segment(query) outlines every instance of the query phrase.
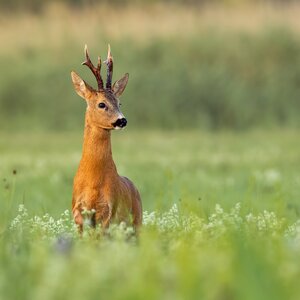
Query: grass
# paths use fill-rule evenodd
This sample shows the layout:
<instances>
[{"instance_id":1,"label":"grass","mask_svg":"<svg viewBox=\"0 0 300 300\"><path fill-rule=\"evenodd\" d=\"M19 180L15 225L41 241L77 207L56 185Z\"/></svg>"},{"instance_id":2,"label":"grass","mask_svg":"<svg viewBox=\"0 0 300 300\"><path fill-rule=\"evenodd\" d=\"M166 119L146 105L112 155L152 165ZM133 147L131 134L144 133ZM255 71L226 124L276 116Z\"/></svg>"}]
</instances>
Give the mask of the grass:
<instances>
[{"instance_id":1,"label":"grass","mask_svg":"<svg viewBox=\"0 0 300 300\"><path fill-rule=\"evenodd\" d=\"M299 299L299 221L300 206L299 201L300 167L298 132L293 130L275 131L255 131L246 133L186 131L142 131L132 132L130 126L126 131L113 133L113 154L120 173L130 177L141 191L144 207L144 225L138 241L131 234L131 230L122 226L112 226L108 237L87 231L82 239L77 237L69 212L73 176L80 157L82 133L21 133L13 135L2 133L0 142L1 210L0 233L0 299L7 299L219 299Z\"/></svg>"},{"instance_id":2,"label":"grass","mask_svg":"<svg viewBox=\"0 0 300 300\"><path fill-rule=\"evenodd\" d=\"M230 9L224 6L203 7L166 5L108 7L104 5L73 9L55 3L34 14L19 12L0 15L0 31L2 46L0 52L0 127L0 299L10 300L63 299L151 299L266 300L299 299L300 253L300 180L299 131L295 128L299 127L299 76L300 72L299 5L274 7L266 5L240 6ZM92 57L104 52L109 41L116 59L114 78L128 71L131 77L123 101L122 109L130 123L124 132L113 132L113 154L120 174L128 176L137 186L142 196L144 211L144 224L138 239L132 235L132 228L120 224L111 226L106 236L99 229L92 231L87 228L83 237L78 237L70 214L72 182L81 154L84 103L74 94L68 71L75 69L92 84L93 79L81 66L83 44L88 43ZM238 129L235 133L224 128ZM208 132L205 128L220 130Z\"/></svg>"}]
</instances>

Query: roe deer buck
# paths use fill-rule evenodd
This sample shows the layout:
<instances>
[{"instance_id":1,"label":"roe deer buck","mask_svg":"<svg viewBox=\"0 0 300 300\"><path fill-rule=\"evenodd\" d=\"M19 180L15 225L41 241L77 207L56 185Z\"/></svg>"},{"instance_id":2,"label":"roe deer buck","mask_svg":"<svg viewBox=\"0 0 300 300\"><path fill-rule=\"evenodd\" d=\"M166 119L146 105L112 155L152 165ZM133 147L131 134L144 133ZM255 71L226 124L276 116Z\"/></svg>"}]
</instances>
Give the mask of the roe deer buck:
<instances>
[{"instance_id":1,"label":"roe deer buck","mask_svg":"<svg viewBox=\"0 0 300 300\"><path fill-rule=\"evenodd\" d=\"M98 85L97 91L90 86L72 70L71 75L75 90L79 96L86 100L87 106L85 117L85 122L83 146L83 152L79 167L74 179L72 205L72 210L74 219L79 228L82 233L84 217L82 211L90 211L90 223L93 227L100 223L103 228L107 228L111 221L121 222L122 221L129 222L131 217L132 224L135 228L142 224L142 208L140 196L138 191L129 179L118 175L116 167L112 157L111 142L111 130L116 129L120 129L126 126L127 122L120 110L119 98L125 89L128 81L128 73L112 85L113 61L109 45L107 60L104 62L107 66L107 76L106 87L104 88L101 73L101 60L99 56L97 67L92 64L88 52L86 45L85 50L86 61L82 63L90 69L96 78Z\"/></svg>"}]
</instances>

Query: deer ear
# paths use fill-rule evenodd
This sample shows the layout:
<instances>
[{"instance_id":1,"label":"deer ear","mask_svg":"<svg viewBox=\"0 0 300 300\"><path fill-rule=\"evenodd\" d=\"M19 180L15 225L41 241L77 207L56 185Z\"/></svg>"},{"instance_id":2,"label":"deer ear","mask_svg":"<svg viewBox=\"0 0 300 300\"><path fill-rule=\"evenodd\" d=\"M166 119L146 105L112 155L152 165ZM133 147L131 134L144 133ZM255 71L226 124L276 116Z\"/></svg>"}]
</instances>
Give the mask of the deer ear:
<instances>
[{"instance_id":1,"label":"deer ear","mask_svg":"<svg viewBox=\"0 0 300 300\"><path fill-rule=\"evenodd\" d=\"M85 81L80 78L80 77L76 72L72 71L71 74L72 81L76 92L79 96L85 99L89 98L94 91L94 89L88 85Z\"/></svg>"},{"instance_id":2,"label":"deer ear","mask_svg":"<svg viewBox=\"0 0 300 300\"><path fill-rule=\"evenodd\" d=\"M129 76L129 75L127 72L122 78L116 81L113 85L112 89L115 96L117 97L121 96L125 89L128 82Z\"/></svg>"}]
</instances>

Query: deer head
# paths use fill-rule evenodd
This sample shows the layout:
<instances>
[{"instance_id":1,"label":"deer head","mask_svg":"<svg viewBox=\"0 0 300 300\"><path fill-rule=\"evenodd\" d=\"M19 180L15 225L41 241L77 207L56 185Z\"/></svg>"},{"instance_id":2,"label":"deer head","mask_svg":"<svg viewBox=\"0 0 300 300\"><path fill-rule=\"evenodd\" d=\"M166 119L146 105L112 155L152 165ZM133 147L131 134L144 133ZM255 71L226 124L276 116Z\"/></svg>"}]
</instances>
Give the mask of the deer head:
<instances>
[{"instance_id":1,"label":"deer head","mask_svg":"<svg viewBox=\"0 0 300 300\"><path fill-rule=\"evenodd\" d=\"M107 60L104 62L107 67L107 75L106 86L104 87L101 75L101 59L99 56L96 68L93 64L90 59L87 47L85 44L85 54L86 60L81 64L87 66L92 72L97 80L98 88L97 90L88 85L78 74L73 71L71 73L72 80L75 90L79 96L86 100L87 104L87 118L89 123L94 126L109 130L114 129L120 129L126 126L127 121L120 110L120 103L119 98L125 90L128 80L130 74L127 73L112 85L113 65L113 58L111 54L110 46L108 44L108 51Z\"/></svg>"}]
</instances>

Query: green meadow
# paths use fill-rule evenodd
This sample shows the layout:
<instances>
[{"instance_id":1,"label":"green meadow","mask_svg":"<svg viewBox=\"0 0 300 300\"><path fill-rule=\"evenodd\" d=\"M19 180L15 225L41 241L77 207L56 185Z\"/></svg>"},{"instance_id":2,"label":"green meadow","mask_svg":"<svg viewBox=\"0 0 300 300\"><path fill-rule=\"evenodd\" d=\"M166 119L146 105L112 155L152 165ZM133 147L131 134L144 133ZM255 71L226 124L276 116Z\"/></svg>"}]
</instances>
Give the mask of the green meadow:
<instances>
[{"instance_id":1,"label":"green meadow","mask_svg":"<svg viewBox=\"0 0 300 300\"><path fill-rule=\"evenodd\" d=\"M0 298L5 299L233 299L298 299L300 295L298 280L300 271L299 262L300 244L299 205L300 164L298 132L294 131L257 131L245 133L207 133L199 131L133 131L129 128L113 134L113 153L119 172L131 178L140 190L144 208L144 224L138 239L132 235L132 230L122 225L112 225L108 234L103 235L100 229L93 231L87 227L83 238L78 236L70 215L72 179L80 157L82 135L78 133L17 134L12 138L4 135L5 139L1 139L1 247L0 251L1 263Z\"/></svg>"},{"instance_id":2,"label":"green meadow","mask_svg":"<svg viewBox=\"0 0 300 300\"><path fill-rule=\"evenodd\" d=\"M279 5L231 1L206 5L208 1L189 1L188 5L152 1L151 5L140 1L97 5L94 1L50 1L6 2L0 0L0 68L0 300L160 299L255 300L299 300L300 254L300 147L299 131L300 91L300 39L299 4ZM72 182L81 156L85 103L74 93L69 72L74 69L93 86L96 81L82 65L84 44L88 44L93 62L99 54L104 60L109 42L115 59L114 80L118 79L127 71L130 75L128 86L122 98L122 111L128 120L128 126L123 130L112 133L113 157L120 174L129 177L139 189L143 204L143 225L138 236L125 224L112 224L105 234L99 227L94 230L86 225L82 238L78 234L71 215Z\"/></svg>"}]
</instances>

